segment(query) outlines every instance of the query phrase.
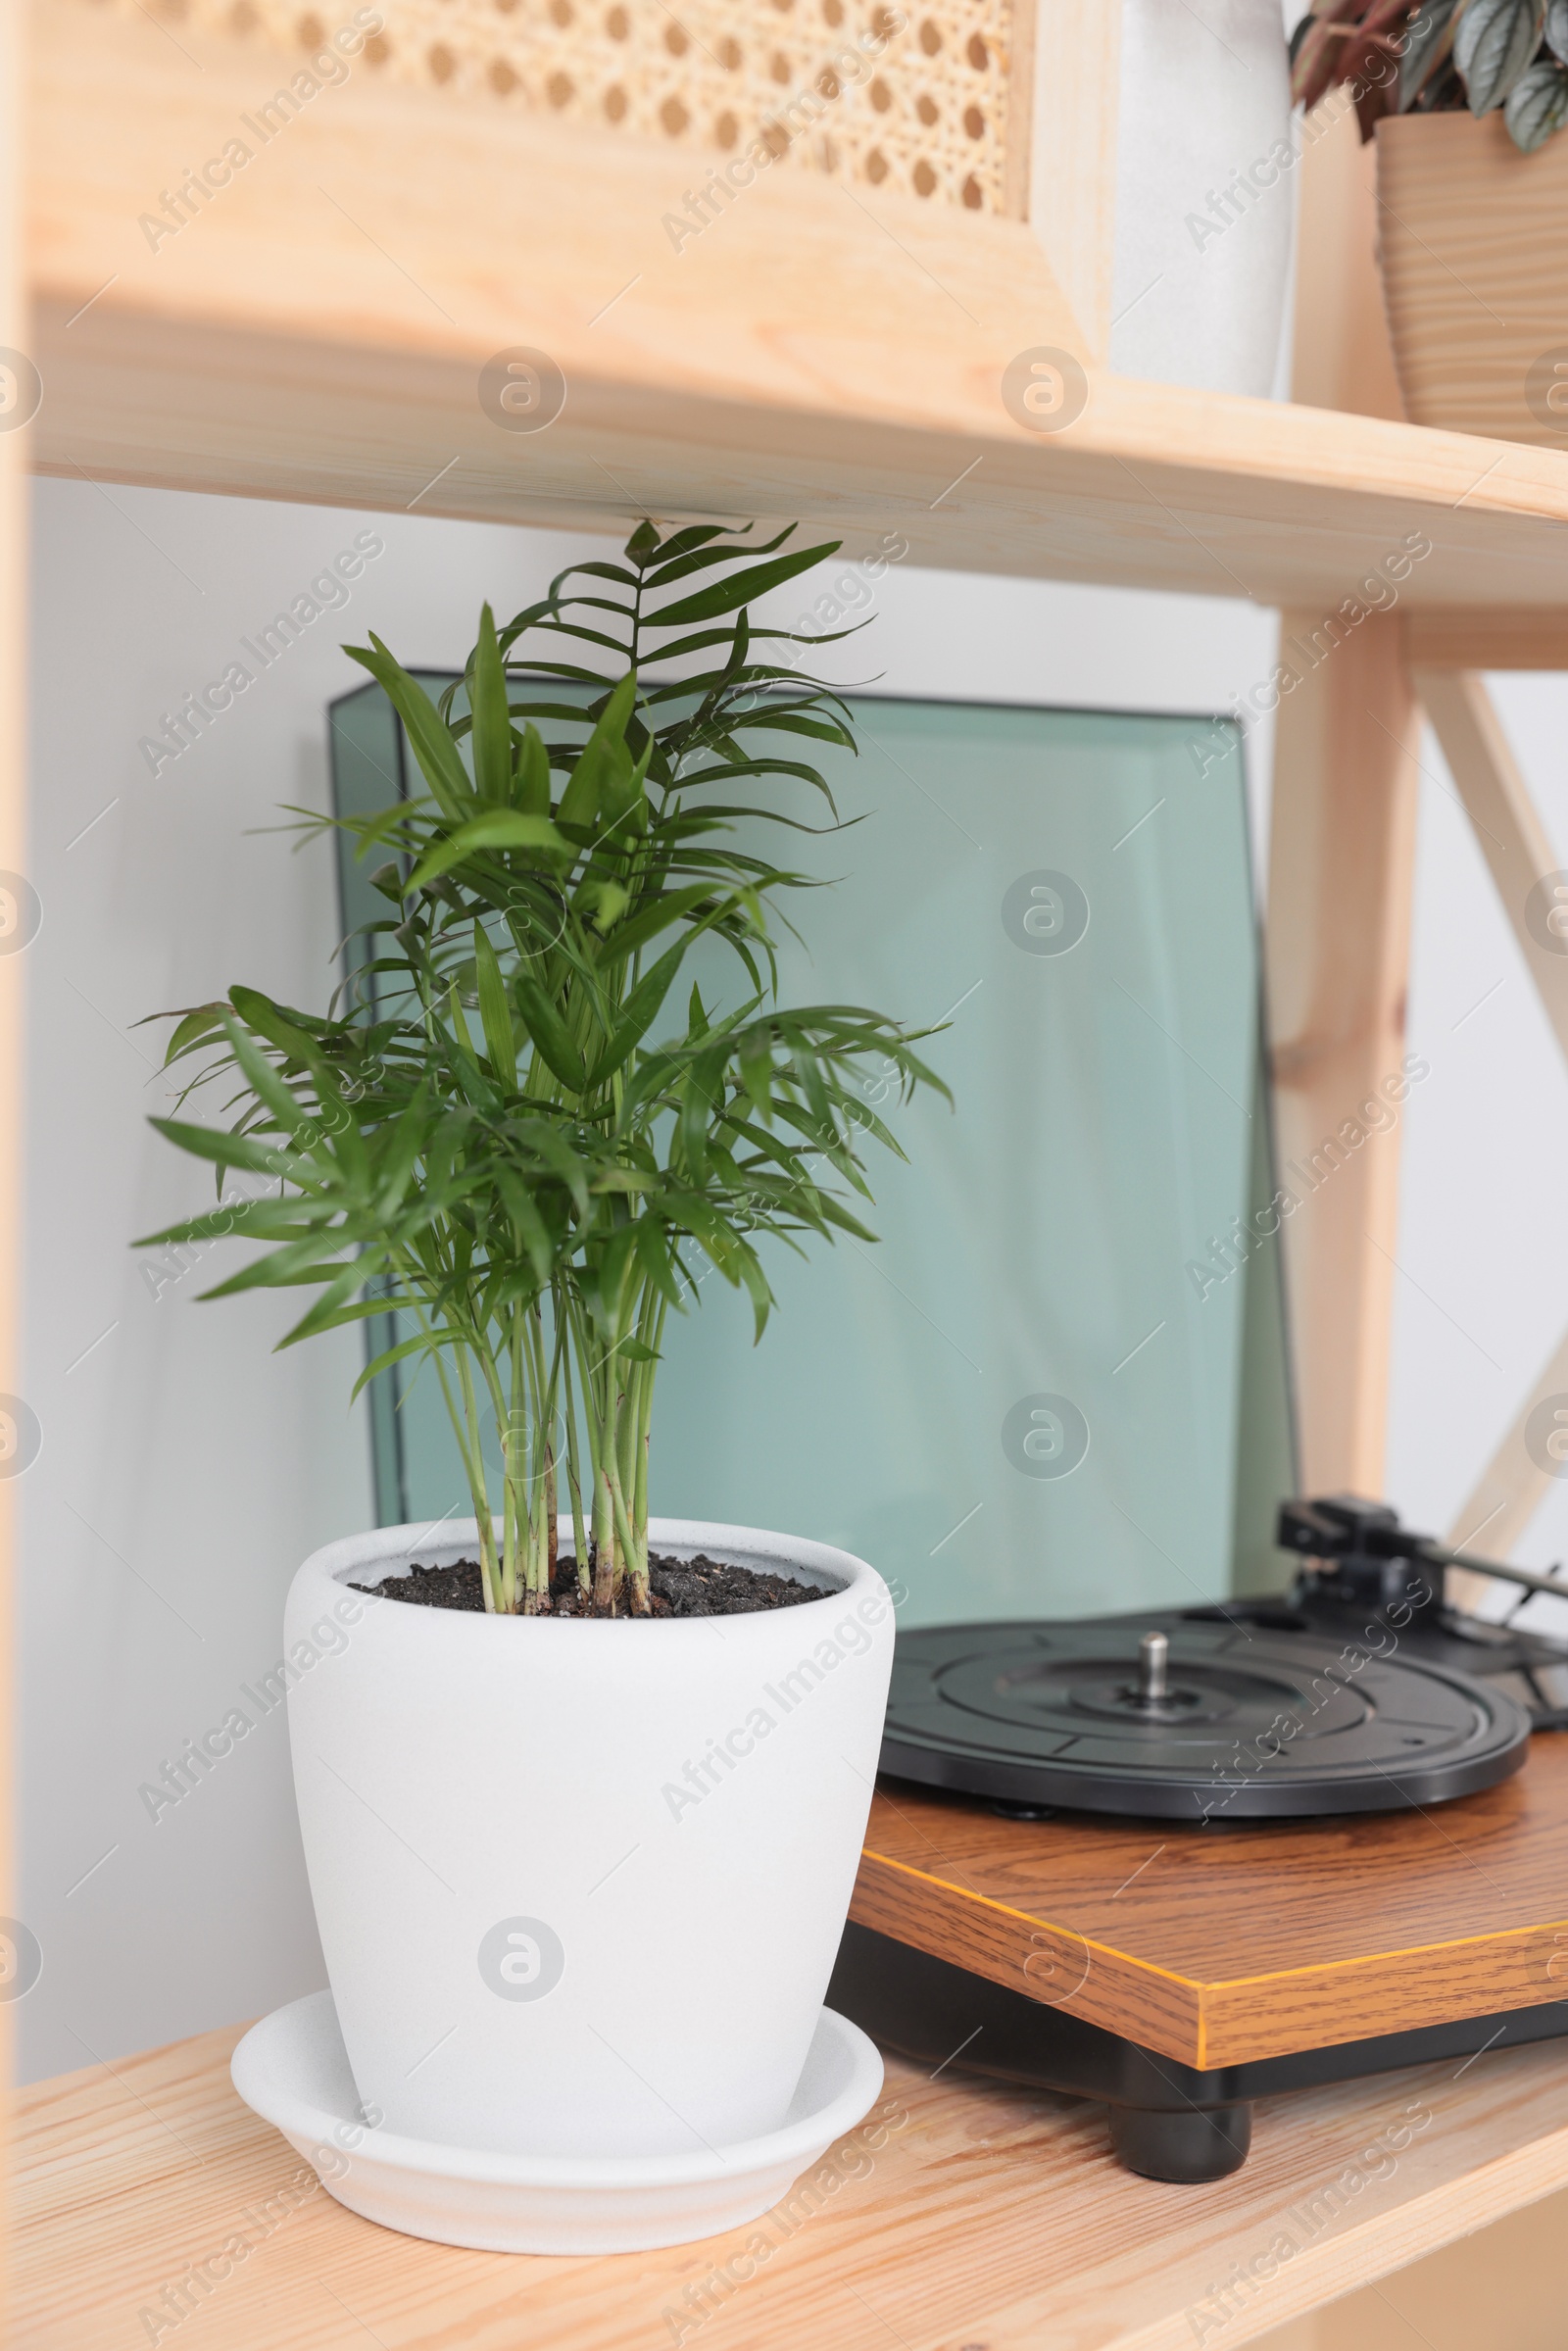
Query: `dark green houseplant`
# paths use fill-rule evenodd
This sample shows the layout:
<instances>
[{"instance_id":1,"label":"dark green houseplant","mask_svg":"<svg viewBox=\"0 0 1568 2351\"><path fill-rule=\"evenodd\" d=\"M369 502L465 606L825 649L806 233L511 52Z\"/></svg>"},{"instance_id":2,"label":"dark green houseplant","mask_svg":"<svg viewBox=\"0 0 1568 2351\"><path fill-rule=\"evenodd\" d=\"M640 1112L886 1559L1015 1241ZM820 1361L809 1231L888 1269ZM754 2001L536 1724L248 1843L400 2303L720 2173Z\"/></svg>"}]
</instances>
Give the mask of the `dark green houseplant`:
<instances>
[{"instance_id":1,"label":"dark green houseplant","mask_svg":"<svg viewBox=\"0 0 1568 2351\"><path fill-rule=\"evenodd\" d=\"M182 1150L276 1187L244 1204L181 1221L149 1241L191 1243L230 1234L266 1245L260 1257L205 1295L299 1284L317 1293L282 1345L395 1307L414 1328L361 1376L416 1355L442 1386L474 1502L488 1610L549 1610L562 1480L573 1518L581 1609L647 1612L650 1430L665 1315L689 1308L699 1259L750 1296L759 1337L773 1302L760 1240L867 1234L845 1196L869 1198L861 1156L866 1138L899 1149L855 1080L868 1056L904 1090L937 1083L898 1022L858 1006L779 1004L772 921L808 877L768 859L762 828L811 829L778 804L778 787L805 784L833 804L811 755L818 744L855 749L848 711L836 693L767 657L791 632L753 625L751 604L835 551L692 525L665 536L644 521L618 561L576 565L499 631L486 606L462 683L436 705L377 639L352 653L394 703L424 783L421 797L344 823L387 904L351 998L317 1015L241 986L177 1019L168 1063L202 1062L185 1090L226 1081L225 1124L154 1121ZM692 949L709 936L728 951L742 993L721 1011L682 975ZM493 1518L481 1440L492 1417L502 1445L501 1507Z\"/></svg>"}]
</instances>

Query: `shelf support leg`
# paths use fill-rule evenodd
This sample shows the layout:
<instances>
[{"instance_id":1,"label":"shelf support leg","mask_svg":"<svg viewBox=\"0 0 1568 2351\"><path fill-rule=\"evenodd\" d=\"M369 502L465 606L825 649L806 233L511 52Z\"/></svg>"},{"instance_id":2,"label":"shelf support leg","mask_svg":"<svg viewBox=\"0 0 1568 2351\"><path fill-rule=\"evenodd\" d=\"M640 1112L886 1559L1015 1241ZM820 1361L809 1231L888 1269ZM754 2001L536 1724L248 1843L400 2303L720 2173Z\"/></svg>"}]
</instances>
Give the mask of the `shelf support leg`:
<instances>
[{"instance_id":1,"label":"shelf support leg","mask_svg":"<svg viewBox=\"0 0 1568 2351\"><path fill-rule=\"evenodd\" d=\"M1298 1200L1283 1226L1304 1491L1382 1492L1397 1200L1399 1127L1394 1102L1403 1060L1419 716L1404 664L1399 620L1392 613L1365 617L1313 664L1304 656L1294 663L1302 679L1281 702L1276 751L1269 877L1266 968L1280 1181ZM1284 615L1281 662L1291 661L1290 642L1324 641L1323 616ZM1370 1100L1382 1103L1380 1129L1358 1114Z\"/></svg>"}]
</instances>

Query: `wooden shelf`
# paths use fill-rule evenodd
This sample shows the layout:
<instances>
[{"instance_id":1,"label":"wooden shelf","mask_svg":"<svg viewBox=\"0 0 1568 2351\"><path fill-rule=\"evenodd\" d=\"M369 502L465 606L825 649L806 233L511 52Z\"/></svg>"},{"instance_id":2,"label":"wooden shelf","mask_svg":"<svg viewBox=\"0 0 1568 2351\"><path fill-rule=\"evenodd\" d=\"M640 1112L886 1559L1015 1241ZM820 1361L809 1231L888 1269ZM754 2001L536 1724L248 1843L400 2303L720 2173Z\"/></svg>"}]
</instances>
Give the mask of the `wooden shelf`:
<instances>
[{"instance_id":1,"label":"wooden shelf","mask_svg":"<svg viewBox=\"0 0 1568 2351\"><path fill-rule=\"evenodd\" d=\"M1418 534L1432 544L1397 589L1428 663L1568 657L1568 458L1341 413L1222 398L1091 375L1084 413L1060 434L1030 433L1003 406L1002 372L1028 349L1081 350L1077 327L1031 232L777 171L675 253L662 223L703 173L684 154L380 82L364 64L255 149L243 171L156 252L139 224L187 167L220 151L287 75L275 58L55 0L33 30L29 181L24 248L34 309L25 339L45 378L40 414L3 448L48 473L356 507L618 531L635 514L796 517L861 550L896 531L918 563L1331 610ZM227 2078L236 2028L32 2087L17 2099L11 2339L24 2351L116 2351L153 2339L231 2350L624 2351L697 2340L705 2351L1174 2351L1211 2333L1194 2322L1218 2282L1289 2238L1292 2250L1212 2329L1228 2351L1568 2184L1568 2047L1549 2042L1259 2103L1246 2169L1200 2189L1144 2182L1113 2162L1102 2109L890 2061L884 2145L833 2158L760 2226L701 2245L594 2263L467 2254L380 2231L314 2189L271 2221L259 2208L310 2179L281 2137L240 2106ZM1366 2001L1364 2031L1422 2020L1377 1973L1391 1925L1446 1968L1468 1935L1484 1952L1474 2009L1557 1995L1552 1886L1528 1832L1539 1758L1487 1814L1486 1893L1473 1919L1457 1896L1423 1942L1421 1857L1378 1877L1385 1908L1369 1919L1349 1860L1376 1833L1360 1823L1319 1852L1351 1899L1337 1925L1304 1881L1267 1926L1279 1948L1261 1971L1226 1931L1248 1912L1246 1834L1220 1845L1234 1896L1196 1915L1152 1837L1091 1831L1072 1867L1024 1884L930 1822L878 1814L857 1914L918 1880L934 1904L1009 1920L1032 1951L1060 1927L1098 1953L1080 2009L1199 2064L1278 2043ZM517 344L550 352L567 382L565 410L542 434L505 432L479 405L480 368ZM0 529L0 664L20 661L20 530ZM189 2327L144 2319L243 2230L246 2258L191 2294ZM16 745L0 743L0 814L16 817ZM1491 1883L1513 1853L1503 1908ZM977 1935L977 1965L1004 1949Z\"/></svg>"},{"instance_id":2,"label":"wooden shelf","mask_svg":"<svg viewBox=\"0 0 1568 2351\"><path fill-rule=\"evenodd\" d=\"M1568 1733L1537 1735L1525 1771L1490 1790L1439 1808L1285 1823L1223 1823L1214 1829L1079 1816L1033 1824L996 1818L979 1805L879 1786L850 1915L858 1922L1023 1992L1056 2000L1072 2014L1202 2070L1562 2000L1568 1934Z\"/></svg>"},{"instance_id":3,"label":"wooden shelf","mask_svg":"<svg viewBox=\"0 0 1568 2351\"><path fill-rule=\"evenodd\" d=\"M30 140L34 342L46 388L28 453L42 471L354 506L619 530L633 514L798 516L862 546L894 529L919 563L1332 608L1415 532L1433 543L1398 591L1404 609L1568 616L1568 456L1349 416L1092 376L1087 407L1067 431L1037 434L1012 421L1000 397L1002 370L1023 350L1077 347L1077 329L1027 227L878 198L798 171L768 172L677 254L661 222L700 173L690 155L378 81L364 62L258 150L229 184L154 252L139 222L183 164L217 154L281 78L276 57L233 43L210 49L61 0L39 16ZM565 410L541 433L504 431L478 405L478 370L495 353L522 344L550 352L567 379Z\"/></svg>"},{"instance_id":4,"label":"wooden shelf","mask_svg":"<svg viewBox=\"0 0 1568 2351\"><path fill-rule=\"evenodd\" d=\"M312 2179L283 2139L239 2104L226 2075L236 2029L46 2082L21 2093L17 2118L15 2292L10 2338L19 2351L126 2351L150 2338L239 2351L637 2351L700 2339L705 2351L887 2350L1174 2351L1195 2341L1195 2319L1215 2284L1289 2234L1295 2250L1234 2303L1221 2336L1227 2351L1568 2183L1568 2053L1547 2044L1261 2103L1250 2164L1232 2180L1200 2189L1152 2184L1120 2170L1109 2155L1102 2111L1062 2098L979 2084L949 2069L936 2082L889 2061L885 2143L874 2153L830 2152L831 2177L745 2230L666 2252L590 2261L463 2253L392 2234L346 2212L318 2188L268 2218L263 2201ZM173 2309L164 2293L244 2229L255 2240L245 2258L190 2295L191 2323L160 2333L140 2314Z\"/></svg>"}]
</instances>

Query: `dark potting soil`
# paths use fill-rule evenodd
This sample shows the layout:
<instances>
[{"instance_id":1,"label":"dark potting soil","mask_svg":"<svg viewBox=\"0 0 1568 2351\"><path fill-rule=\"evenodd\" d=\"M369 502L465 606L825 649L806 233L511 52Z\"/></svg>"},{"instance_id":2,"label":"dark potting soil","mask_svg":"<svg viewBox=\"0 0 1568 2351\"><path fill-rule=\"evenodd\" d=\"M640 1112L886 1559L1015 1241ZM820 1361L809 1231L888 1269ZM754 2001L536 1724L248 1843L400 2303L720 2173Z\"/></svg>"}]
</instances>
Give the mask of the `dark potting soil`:
<instances>
[{"instance_id":1,"label":"dark potting soil","mask_svg":"<svg viewBox=\"0 0 1568 2351\"><path fill-rule=\"evenodd\" d=\"M650 1611L652 1618L707 1616L758 1612L800 1604L822 1596L821 1589L772 1573L715 1561L701 1553L688 1561L650 1552ZM480 1564L466 1560L447 1567L414 1566L408 1575L390 1575L374 1586L353 1588L409 1604L484 1612ZM551 1614L558 1616L592 1615L579 1590L575 1557L561 1556L552 1582Z\"/></svg>"}]
</instances>

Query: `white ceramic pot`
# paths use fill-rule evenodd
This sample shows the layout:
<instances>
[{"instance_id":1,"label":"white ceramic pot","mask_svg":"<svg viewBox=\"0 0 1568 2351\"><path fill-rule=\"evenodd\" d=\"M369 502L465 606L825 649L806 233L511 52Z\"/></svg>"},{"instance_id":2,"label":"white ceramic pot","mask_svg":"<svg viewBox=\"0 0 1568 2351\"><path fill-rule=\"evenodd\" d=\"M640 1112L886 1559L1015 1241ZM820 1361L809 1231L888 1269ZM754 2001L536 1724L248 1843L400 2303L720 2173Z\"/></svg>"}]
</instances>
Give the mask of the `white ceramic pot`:
<instances>
[{"instance_id":1,"label":"white ceramic pot","mask_svg":"<svg viewBox=\"0 0 1568 2351\"><path fill-rule=\"evenodd\" d=\"M756 2138L782 2126L813 2036L852 1891L878 1756L893 1646L893 1600L879 1575L841 1550L745 1528L653 1521L652 1548L768 1569L822 1587L822 1598L773 1612L647 1622L503 1618L365 1599L351 1589L408 1567L475 1556L474 1521L427 1543L416 1528L386 1529L326 1546L299 1569L286 1603L290 1737L306 1862L343 2041L368 2120L409 2137L496 2154L598 2157L673 2155Z\"/></svg>"},{"instance_id":2,"label":"white ceramic pot","mask_svg":"<svg viewBox=\"0 0 1568 2351\"><path fill-rule=\"evenodd\" d=\"M1288 58L1280 0L1124 0L1110 364L1119 374L1268 398L1275 387L1290 271L1299 135L1291 116Z\"/></svg>"}]
</instances>

